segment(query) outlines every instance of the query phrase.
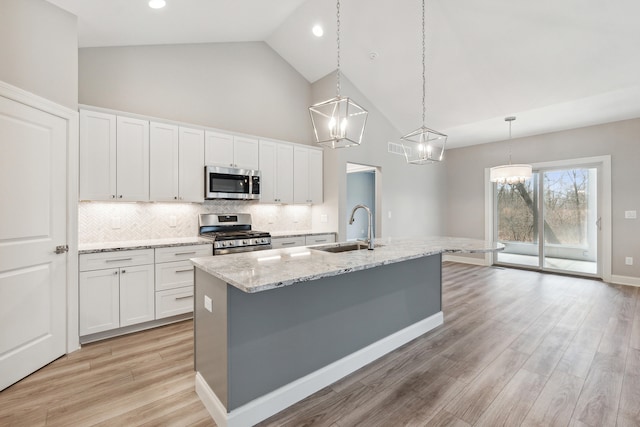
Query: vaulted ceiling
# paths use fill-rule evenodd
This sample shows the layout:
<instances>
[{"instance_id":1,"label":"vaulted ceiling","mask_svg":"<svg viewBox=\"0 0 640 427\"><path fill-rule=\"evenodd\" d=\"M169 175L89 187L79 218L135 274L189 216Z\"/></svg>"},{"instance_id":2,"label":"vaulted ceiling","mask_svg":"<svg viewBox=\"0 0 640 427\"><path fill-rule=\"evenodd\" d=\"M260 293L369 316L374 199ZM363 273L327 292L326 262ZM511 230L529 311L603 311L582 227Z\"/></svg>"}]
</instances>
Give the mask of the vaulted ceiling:
<instances>
[{"instance_id":1,"label":"vaulted ceiling","mask_svg":"<svg viewBox=\"0 0 640 427\"><path fill-rule=\"evenodd\" d=\"M533 2L506 0L427 0L427 99L427 126L448 134L450 148L505 139L508 131L503 117L515 114L519 118L513 125L513 137L530 135L640 117L640 4L637 0L540 0ZM167 0L167 8L151 10L145 0L48 0L78 16L79 47L250 41L265 41L311 83L336 69L336 3L330 0ZM420 127L422 90L421 65L421 2L417 0L341 0L341 70L392 123L401 134ZM313 37L310 29L320 23L326 32L322 38Z\"/></svg>"}]
</instances>

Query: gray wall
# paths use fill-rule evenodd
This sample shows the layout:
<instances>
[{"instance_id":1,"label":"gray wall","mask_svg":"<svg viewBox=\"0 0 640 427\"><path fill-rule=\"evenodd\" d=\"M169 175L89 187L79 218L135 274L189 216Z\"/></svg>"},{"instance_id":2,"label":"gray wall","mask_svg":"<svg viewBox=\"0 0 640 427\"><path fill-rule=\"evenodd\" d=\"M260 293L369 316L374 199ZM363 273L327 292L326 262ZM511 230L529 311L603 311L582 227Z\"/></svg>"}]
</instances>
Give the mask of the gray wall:
<instances>
[{"instance_id":1,"label":"gray wall","mask_svg":"<svg viewBox=\"0 0 640 427\"><path fill-rule=\"evenodd\" d=\"M611 155L612 173L612 274L640 278L640 220L624 220L624 210L640 210L640 119L630 120L511 140L513 163L534 163L606 155ZM508 160L508 142L503 141L494 143L451 150L447 152L447 235L477 238L484 238L485 220L484 209L484 169L504 163ZM633 256L635 265L631 266L624 265L624 256Z\"/></svg>"},{"instance_id":2,"label":"gray wall","mask_svg":"<svg viewBox=\"0 0 640 427\"><path fill-rule=\"evenodd\" d=\"M363 204L371 209L375 212L375 171L363 171L361 172L353 172L347 174L347 207L352 207L358 204ZM368 215L364 209L358 209L354 216L354 224L347 226L347 240L360 239L366 239L368 226L367 228ZM351 213L350 208L346 211L348 221Z\"/></svg>"},{"instance_id":3,"label":"gray wall","mask_svg":"<svg viewBox=\"0 0 640 427\"><path fill-rule=\"evenodd\" d=\"M324 149L324 206L313 206L313 229L333 231L338 230L340 240L345 240L348 214L353 207L347 205L346 162L381 167L379 197L377 212L379 216L377 236L390 237L406 237L440 235L444 229L442 210L446 200L443 187L445 175L445 164L436 164L419 166L406 164L403 156L388 153L387 141L399 142L400 136L414 129L400 131L394 128L384 115L372 105L344 74L341 79L341 95L350 97L369 111L368 119L362 146L343 149ZM312 101L317 102L335 97L335 74L332 73L312 84ZM323 214L327 215L328 222L324 223L319 221Z\"/></svg>"},{"instance_id":4,"label":"gray wall","mask_svg":"<svg viewBox=\"0 0 640 427\"><path fill-rule=\"evenodd\" d=\"M82 48L79 52L79 99L80 103L256 135L309 144L311 127L307 109L310 102L310 84L264 42L250 43L225 43L96 48Z\"/></svg>"},{"instance_id":5,"label":"gray wall","mask_svg":"<svg viewBox=\"0 0 640 427\"><path fill-rule=\"evenodd\" d=\"M75 16L43 0L0 0L0 80L75 110L78 102L78 61L77 20Z\"/></svg>"}]
</instances>

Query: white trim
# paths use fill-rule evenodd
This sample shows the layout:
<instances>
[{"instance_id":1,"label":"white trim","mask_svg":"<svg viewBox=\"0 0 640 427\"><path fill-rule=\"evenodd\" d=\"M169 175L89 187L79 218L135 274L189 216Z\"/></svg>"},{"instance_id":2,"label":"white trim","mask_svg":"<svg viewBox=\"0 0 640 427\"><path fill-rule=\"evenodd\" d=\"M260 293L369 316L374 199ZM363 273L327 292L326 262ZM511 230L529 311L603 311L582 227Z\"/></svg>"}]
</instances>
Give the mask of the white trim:
<instances>
[{"instance_id":1,"label":"white trim","mask_svg":"<svg viewBox=\"0 0 640 427\"><path fill-rule=\"evenodd\" d=\"M631 286L640 287L640 278L636 277L616 275L612 275L610 279L611 280L605 280L606 282L614 284L625 285Z\"/></svg>"},{"instance_id":2,"label":"white trim","mask_svg":"<svg viewBox=\"0 0 640 427\"><path fill-rule=\"evenodd\" d=\"M328 365L256 399L232 411L228 412L200 374L196 372L195 383L196 392L218 426L223 427L240 427L251 426L273 415L329 385L401 346L443 324L443 313L439 312L431 316L413 324Z\"/></svg>"},{"instance_id":3,"label":"white trim","mask_svg":"<svg viewBox=\"0 0 640 427\"><path fill-rule=\"evenodd\" d=\"M442 262L447 261L459 263L475 265L480 266L491 266L491 261L487 259L486 253L484 258L480 258L470 257L455 255L447 254L443 254Z\"/></svg>"},{"instance_id":4,"label":"white trim","mask_svg":"<svg viewBox=\"0 0 640 427\"><path fill-rule=\"evenodd\" d=\"M612 282L612 202L611 195L612 191L611 180L611 155L599 156L534 163L532 165L534 170L541 170L572 166L586 166L591 165L598 166L602 166L601 176L598 177L602 184L601 205L602 231L600 237L602 248L602 257L599 261L601 265L601 275L604 282ZM490 168L485 168L485 240L493 240L493 184L489 182L488 176Z\"/></svg>"},{"instance_id":5,"label":"white trim","mask_svg":"<svg viewBox=\"0 0 640 427\"><path fill-rule=\"evenodd\" d=\"M69 353L79 348L78 320L78 274L77 231L78 190L79 124L78 112L49 100L4 82L0 80L0 95L7 98L67 120L67 244L69 248L67 255L67 300L66 305L67 321L66 352Z\"/></svg>"}]
</instances>

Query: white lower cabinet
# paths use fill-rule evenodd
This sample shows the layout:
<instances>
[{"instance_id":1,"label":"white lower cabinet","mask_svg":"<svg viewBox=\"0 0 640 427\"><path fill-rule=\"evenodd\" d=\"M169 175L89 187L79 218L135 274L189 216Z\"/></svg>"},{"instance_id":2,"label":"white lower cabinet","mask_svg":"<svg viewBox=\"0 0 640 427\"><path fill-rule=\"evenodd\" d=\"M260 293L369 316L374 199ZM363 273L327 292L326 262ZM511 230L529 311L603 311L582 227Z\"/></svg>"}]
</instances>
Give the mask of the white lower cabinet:
<instances>
[{"instance_id":1,"label":"white lower cabinet","mask_svg":"<svg viewBox=\"0 0 640 427\"><path fill-rule=\"evenodd\" d=\"M153 320L155 315L154 300L154 269L153 265L154 255L152 249L144 250L120 251L80 255L79 263L81 271L79 277L79 322L80 336L92 334L147 321Z\"/></svg>"},{"instance_id":2,"label":"white lower cabinet","mask_svg":"<svg viewBox=\"0 0 640 427\"><path fill-rule=\"evenodd\" d=\"M212 255L212 244L205 244L149 249L127 250L85 254L79 255L79 336L85 336L186 313L193 312L193 298L194 268L189 259L196 257Z\"/></svg>"},{"instance_id":3,"label":"white lower cabinet","mask_svg":"<svg viewBox=\"0 0 640 427\"><path fill-rule=\"evenodd\" d=\"M194 268L189 258L212 255L212 244L200 245L159 248L155 250L156 261L155 270L156 274L155 289L155 318L160 319L186 313L193 312L194 278Z\"/></svg>"},{"instance_id":4,"label":"white lower cabinet","mask_svg":"<svg viewBox=\"0 0 640 427\"><path fill-rule=\"evenodd\" d=\"M309 235L305 236L305 245L309 246L310 245L314 245L327 243L331 243L335 242L335 233L326 233L328 234Z\"/></svg>"},{"instance_id":5,"label":"white lower cabinet","mask_svg":"<svg viewBox=\"0 0 640 427\"><path fill-rule=\"evenodd\" d=\"M272 248L276 249L279 248L283 248L301 246L305 246L305 236L296 236L294 237L272 237Z\"/></svg>"}]
</instances>

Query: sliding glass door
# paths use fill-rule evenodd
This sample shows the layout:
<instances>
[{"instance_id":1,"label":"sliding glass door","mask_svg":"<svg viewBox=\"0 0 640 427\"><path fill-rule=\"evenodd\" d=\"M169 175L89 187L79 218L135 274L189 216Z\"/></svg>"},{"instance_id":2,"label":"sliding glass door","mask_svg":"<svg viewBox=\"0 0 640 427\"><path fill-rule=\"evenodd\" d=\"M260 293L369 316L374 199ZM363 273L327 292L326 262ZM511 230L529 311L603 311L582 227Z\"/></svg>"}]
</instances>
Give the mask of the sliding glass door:
<instances>
[{"instance_id":1,"label":"sliding glass door","mask_svg":"<svg viewBox=\"0 0 640 427\"><path fill-rule=\"evenodd\" d=\"M496 263L513 265L545 270L592 276L599 276L598 255L598 233L599 229L598 202L598 167L575 166L534 171L532 178L521 184L497 184L495 188L495 216L494 221L495 239L505 244L505 251L497 254Z\"/></svg>"}]
</instances>

